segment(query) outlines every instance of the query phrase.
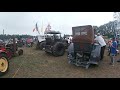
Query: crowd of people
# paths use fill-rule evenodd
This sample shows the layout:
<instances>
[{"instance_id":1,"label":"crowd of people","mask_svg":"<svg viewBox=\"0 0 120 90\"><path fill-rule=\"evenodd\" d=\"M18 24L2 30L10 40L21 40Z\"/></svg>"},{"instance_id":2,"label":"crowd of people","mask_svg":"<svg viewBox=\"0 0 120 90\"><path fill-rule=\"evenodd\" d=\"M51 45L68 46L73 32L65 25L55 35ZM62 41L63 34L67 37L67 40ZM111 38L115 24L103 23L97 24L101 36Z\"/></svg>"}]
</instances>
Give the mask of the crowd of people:
<instances>
[{"instance_id":1,"label":"crowd of people","mask_svg":"<svg viewBox=\"0 0 120 90\"><path fill-rule=\"evenodd\" d=\"M36 39L32 37L27 37L29 38L15 38L15 40L18 46L20 47L24 46L28 47L32 47ZM9 41L10 41L10 40L9 39Z\"/></svg>"}]
</instances>

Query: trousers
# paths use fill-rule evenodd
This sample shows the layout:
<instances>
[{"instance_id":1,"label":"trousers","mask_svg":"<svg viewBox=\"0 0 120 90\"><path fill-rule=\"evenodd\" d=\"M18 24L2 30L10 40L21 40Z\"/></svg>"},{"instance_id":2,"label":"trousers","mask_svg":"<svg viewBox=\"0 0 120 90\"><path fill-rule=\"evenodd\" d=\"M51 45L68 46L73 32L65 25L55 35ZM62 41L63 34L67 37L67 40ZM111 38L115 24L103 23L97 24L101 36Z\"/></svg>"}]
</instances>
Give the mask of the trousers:
<instances>
[{"instance_id":1,"label":"trousers","mask_svg":"<svg viewBox=\"0 0 120 90\"><path fill-rule=\"evenodd\" d=\"M106 45L102 47L101 48L101 53L100 51L101 60L103 60L104 54L105 49Z\"/></svg>"}]
</instances>

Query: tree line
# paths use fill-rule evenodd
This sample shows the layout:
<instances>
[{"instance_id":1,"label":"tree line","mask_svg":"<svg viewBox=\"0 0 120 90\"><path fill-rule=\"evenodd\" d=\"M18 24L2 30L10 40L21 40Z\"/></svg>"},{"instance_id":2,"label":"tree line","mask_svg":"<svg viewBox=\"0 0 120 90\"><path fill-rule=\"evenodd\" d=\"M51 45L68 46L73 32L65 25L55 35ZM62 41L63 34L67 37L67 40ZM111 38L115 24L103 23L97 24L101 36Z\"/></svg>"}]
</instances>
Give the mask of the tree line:
<instances>
[{"instance_id":1,"label":"tree line","mask_svg":"<svg viewBox=\"0 0 120 90\"><path fill-rule=\"evenodd\" d=\"M7 35L5 34L6 35L0 34L0 38L1 40L5 39L9 39L13 37L14 36L14 37L19 39L23 38L34 37L30 35Z\"/></svg>"},{"instance_id":2,"label":"tree line","mask_svg":"<svg viewBox=\"0 0 120 90\"><path fill-rule=\"evenodd\" d=\"M107 23L99 26L98 28L98 26L94 26L94 27L96 31L96 33L101 33L102 35L109 36L109 37L114 35L115 31L117 33L119 33L119 29L115 29L117 28L117 22L115 21L111 21Z\"/></svg>"}]
</instances>

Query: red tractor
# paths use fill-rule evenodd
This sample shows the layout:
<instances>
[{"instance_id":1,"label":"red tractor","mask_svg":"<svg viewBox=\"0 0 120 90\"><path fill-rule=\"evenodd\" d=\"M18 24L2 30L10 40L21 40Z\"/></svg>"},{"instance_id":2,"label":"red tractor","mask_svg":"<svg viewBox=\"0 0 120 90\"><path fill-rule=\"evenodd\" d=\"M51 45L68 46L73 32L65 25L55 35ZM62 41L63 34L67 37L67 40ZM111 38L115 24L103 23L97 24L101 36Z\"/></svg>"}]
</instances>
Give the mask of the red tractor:
<instances>
[{"instance_id":1,"label":"red tractor","mask_svg":"<svg viewBox=\"0 0 120 90\"><path fill-rule=\"evenodd\" d=\"M8 72L9 66L9 60L13 57L17 55L17 51L18 51L18 55L22 55L23 54L23 50L22 49L18 50L17 43L16 45L15 39L13 36L13 43L8 43L6 46L4 43L0 43L0 76L1 76Z\"/></svg>"}]
</instances>

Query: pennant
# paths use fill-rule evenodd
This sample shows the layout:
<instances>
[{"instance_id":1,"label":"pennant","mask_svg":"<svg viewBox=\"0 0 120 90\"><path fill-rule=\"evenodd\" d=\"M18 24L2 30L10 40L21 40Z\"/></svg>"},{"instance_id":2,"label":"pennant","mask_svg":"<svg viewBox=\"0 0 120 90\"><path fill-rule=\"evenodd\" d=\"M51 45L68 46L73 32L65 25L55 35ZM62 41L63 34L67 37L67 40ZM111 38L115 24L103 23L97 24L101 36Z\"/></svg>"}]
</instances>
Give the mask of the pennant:
<instances>
[{"instance_id":1,"label":"pennant","mask_svg":"<svg viewBox=\"0 0 120 90\"><path fill-rule=\"evenodd\" d=\"M35 29L35 27L33 30L34 33Z\"/></svg>"},{"instance_id":2,"label":"pennant","mask_svg":"<svg viewBox=\"0 0 120 90\"><path fill-rule=\"evenodd\" d=\"M36 31L38 31L38 27L36 22Z\"/></svg>"},{"instance_id":3,"label":"pennant","mask_svg":"<svg viewBox=\"0 0 120 90\"><path fill-rule=\"evenodd\" d=\"M48 24L44 32L45 33L49 31L51 31L51 27L50 24Z\"/></svg>"},{"instance_id":4,"label":"pennant","mask_svg":"<svg viewBox=\"0 0 120 90\"><path fill-rule=\"evenodd\" d=\"M40 31L39 33L37 22L36 24L36 32L37 30L40 35Z\"/></svg>"},{"instance_id":5,"label":"pennant","mask_svg":"<svg viewBox=\"0 0 120 90\"><path fill-rule=\"evenodd\" d=\"M48 29L49 32L51 29L51 27L49 23L47 27Z\"/></svg>"}]
</instances>

